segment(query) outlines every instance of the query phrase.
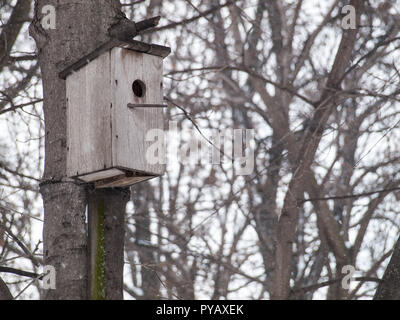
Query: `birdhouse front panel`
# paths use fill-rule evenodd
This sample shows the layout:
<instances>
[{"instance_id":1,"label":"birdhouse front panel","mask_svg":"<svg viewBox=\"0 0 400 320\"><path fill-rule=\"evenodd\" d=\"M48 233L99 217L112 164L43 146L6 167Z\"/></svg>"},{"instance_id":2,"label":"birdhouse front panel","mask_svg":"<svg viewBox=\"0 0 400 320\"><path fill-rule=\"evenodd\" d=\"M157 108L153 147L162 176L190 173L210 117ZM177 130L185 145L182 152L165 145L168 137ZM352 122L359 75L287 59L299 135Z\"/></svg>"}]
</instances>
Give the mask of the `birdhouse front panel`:
<instances>
[{"instance_id":1,"label":"birdhouse front panel","mask_svg":"<svg viewBox=\"0 0 400 320\"><path fill-rule=\"evenodd\" d=\"M156 164L152 164L147 157L147 151L149 147L155 141L147 141L146 136L150 129L164 129L163 110L161 106L163 101L162 86L162 79L163 61L161 57L145 54L122 48L113 48L111 53L112 59L111 71L114 77L113 86L115 106L112 111L113 121L113 135L112 139L113 151L113 162L122 167L133 168L138 171L149 172L159 176L165 172L165 165ZM151 107L154 105L158 105L158 107Z\"/></svg>"},{"instance_id":2,"label":"birdhouse front panel","mask_svg":"<svg viewBox=\"0 0 400 320\"><path fill-rule=\"evenodd\" d=\"M117 187L130 185L163 174L166 165L149 161L147 152L149 147L155 141L147 141L147 133L153 129L163 130L163 104L162 81L163 57L135 51L128 48L114 47L100 55L66 77L67 97L67 175L88 182L94 182L97 187Z\"/></svg>"}]
</instances>

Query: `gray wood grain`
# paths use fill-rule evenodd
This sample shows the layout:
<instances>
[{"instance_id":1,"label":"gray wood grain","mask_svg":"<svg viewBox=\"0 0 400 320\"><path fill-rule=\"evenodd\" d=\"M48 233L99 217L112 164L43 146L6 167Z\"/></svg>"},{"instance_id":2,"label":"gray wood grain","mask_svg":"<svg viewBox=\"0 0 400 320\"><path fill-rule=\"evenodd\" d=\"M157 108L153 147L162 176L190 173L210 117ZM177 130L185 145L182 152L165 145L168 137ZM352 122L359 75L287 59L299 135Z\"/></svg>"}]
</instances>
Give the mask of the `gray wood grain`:
<instances>
[{"instance_id":1,"label":"gray wood grain","mask_svg":"<svg viewBox=\"0 0 400 320\"><path fill-rule=\"evenodd\" d=\"M148 173L151 175L160 175L164 173L165 169L165 165L159 164L150 164L146 158L146 151L153 142L146 142L146 135L149 130L154 129L158 129L163 130L163 112L162 108L129 108L127 104L162 104L163 98L161 85L162 81L162 58L154 56L120 48L114 48L111 54L112 60L111 71L114 77L113 83L115 107L112 112L113 128L112 142L113 148L113 163L119 166L130 168ZM141 98L135 96L132 90L132 83L136 80L140 80L146 85L145 95Z\"/></svg>"},{"instance_id":2,"label":"gray wood grain","mask_svg":"<svg viewBox=\"0 0 400 320\"><path fill-rule=\"evenodd\" d=\"M149 163L146 153L153 141L146 141L146 135L150 129L163 130L163 109L158 107L163 103L162 80L163 58L119 47L115 47L110 51L104 53L86 65L67 77L67 124L68 128L67 143L68 148L67 165L67 173L69 177L81 176L84 181L89 182L111 179L110 173L115 172L122 185L132 184L154 176L163 175L166 165L158 163ZM144 97L137 97L132 90L132 84L136 79L143 82L145 86ZM132 105L150 105L145 108L128 108ZM133 179L128 175L131 171L137 178ZM113 181L111 186L118 186L118 181ZM121 175L121 171L127 175ZM110 170L114 168L121 170Z\"/></svg>"},{"instance_id":3,"label":"gray wood grain","mask_svg":"<svg viewBox=\"0 0 400 320\"><path fill-rule=\"evenodd\" d=\"M83 68L72 74L67 78L68 118L67 117L68 128L67 143L68 147L67 172L68 176L73 176L85 174L107 168L112 167L111 156L111 106L112 102L110 80L110 53L105 53Z\"/></svg>"}]
</instances>

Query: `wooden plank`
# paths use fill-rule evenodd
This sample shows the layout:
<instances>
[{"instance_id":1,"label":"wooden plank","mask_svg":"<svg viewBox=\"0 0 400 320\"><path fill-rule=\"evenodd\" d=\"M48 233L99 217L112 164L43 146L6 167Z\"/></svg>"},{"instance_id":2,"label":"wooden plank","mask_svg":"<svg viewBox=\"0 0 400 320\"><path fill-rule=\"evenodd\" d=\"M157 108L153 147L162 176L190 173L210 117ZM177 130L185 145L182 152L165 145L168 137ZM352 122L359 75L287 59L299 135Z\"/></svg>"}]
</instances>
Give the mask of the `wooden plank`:
<instances>
[{"instance_id":1,"label":"wooden plank","mask_svg":"<svg viewBox=\"0 0 400 320\"><path fill-rule=\"evenodd\" d=\"M115 77L113 82L115 106L112 111L113 133L112 131L113 165L144 172L150 175L160 175L164 173L165 169L165 165L161 164L150 164L146 158L146 151L153 142L146 142L146 134L151 129L158 129L163 130L163 112L162 108L136 108L132 109L127 107L128 104L154 104L158 105L162 104L163 99L162 90L162 58L154 56L120 48L114 48L111 52L111 74ZM140 80L145 84L144 97L139 97L135 96L132 90L132 83L136 80Z\"/></svg>"},{"instance_id":2,"label":"wooden plank","mask_svg":"<svg viewBox=\"0 0 400 320\"><path fill-rule=\"evenodd\" d=\"M122 47L131 50L157 56L164 58L170 54L171 50L169 47L162 46L154 44L149 44L142 42L134 40L129 41L129 42L116 39L111 39L101 45L96 49L92 52L88 54L83 57L60 72L59 75L60 78L65 79L72 73L77 71L94 60L101 55L115 47Z\"/></svg>"},{"instance_id":3,"label":"wooden plank","mask_svg":"<svg viewBox=\"0 0 400 320\"><path fill-rule=\"evenodd\" d=\"M137 183L145 181L157 177L155 176L140 176L128 177L124 175L122 175L107 180L103 180L95 182L95 188L98 189L107 188L122 187L126 187L131 186Z\"/></svg>"},{"instance_id":4,"label":"wooden plank","mask_svg":"<svg viewBox=\"0 0 400 320\"><path fill-rule=\"evenodd\" d=\"M139 52L160 57L165 58L171 53L171 49L168 47L155 44L150 44L143 42L133 40L128 43L126 42L120 46L120 47Z\"/></svg>"},{"instance_id":5,"label":"wooden plank","mask_svg":"<svg viewBox=\"0 0 400 320\"><path fill-rule=\"evenodd\" d=\"M71 75L66 84L67 108L67 175L71 177L79 174L80 153L79 150L81 131L81 121L83 116L81 112L79 112L79 101L82 100L86 93L86 89L84 85L86 82L86 72L81 72Z\"/></svg>"},{"instance_id":6,"label":"wooden plank","mask_svg":"<svg viewBox=\"0 0 400 320\"><path fill-rule=\"evenodd\" d=\"M70 65L59 73L59 77L62 79L66 79L67 77L68 76L77 71L91 62L101 55L111 50L112 48L121 44L121 41L116 39L112 39L112 40L106 42L101 45L92 52L84 56L80 59Z\"/></svg>"},{"instance_id":7,"label":"wooden plank","mask_svg":"<svg viewBox=\"0 0 400 320\"><path fill-rule=\"evenodd\" d=\"M98 171L107 168L112 167L111 146L111 114L112 98L110 80L110 52L106 52L86 66L70 76L67 80L68 116L68 133L67 137L68 143L67 172L68 176L74 176L86 174Z\"/></svg>"},{"instance_id":8,"label":"wooden plank","mask_svg":"<svg viewBox=\"0 0 400 320\"><path fill-rule=\"evenodd\" d=\"M86 182L92 182L106 179L110 178L124 174L124 173L125 172L115 168L111 168L111 169L104 170L97 172L92 173L85 175L80 176L76 177Z\"/></svg>"}]
</instances>

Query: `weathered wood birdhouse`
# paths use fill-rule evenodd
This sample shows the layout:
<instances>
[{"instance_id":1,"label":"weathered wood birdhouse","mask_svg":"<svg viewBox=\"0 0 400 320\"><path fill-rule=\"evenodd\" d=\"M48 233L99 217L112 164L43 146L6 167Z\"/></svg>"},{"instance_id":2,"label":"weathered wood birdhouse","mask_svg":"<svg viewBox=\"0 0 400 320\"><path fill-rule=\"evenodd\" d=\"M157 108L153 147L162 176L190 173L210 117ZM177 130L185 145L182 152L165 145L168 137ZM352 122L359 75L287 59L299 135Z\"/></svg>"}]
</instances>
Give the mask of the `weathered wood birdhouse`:
<instances>
[{"instance_id":1,"label":"weathered wood birdhouse","mask_svg":"<svg viewBox=\"0 0 400 320\"><path fill-rule=\"evenodd\" d=\"M154 142L146 141L146 133L152 129L163 129L163 60L170 52L169 48L156 45L151 45L136 41L127 43L116 40L108 43L61 72L60 76L66 79L67 111L67 175L87 182L93 182L97 188L128 186L163 174L165 170L165 164L151 164L146 158L146 149Z\"/></svg>"}]
</instances>

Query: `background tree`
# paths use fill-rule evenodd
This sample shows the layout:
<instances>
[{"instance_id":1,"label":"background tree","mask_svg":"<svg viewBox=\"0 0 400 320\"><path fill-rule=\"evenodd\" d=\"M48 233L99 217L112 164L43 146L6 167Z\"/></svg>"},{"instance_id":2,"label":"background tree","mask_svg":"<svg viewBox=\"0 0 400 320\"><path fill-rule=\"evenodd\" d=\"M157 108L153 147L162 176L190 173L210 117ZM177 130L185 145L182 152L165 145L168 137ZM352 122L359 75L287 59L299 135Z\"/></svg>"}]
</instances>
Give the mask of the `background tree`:
<instances>
[{"instance_id":1,"label":"background tree","mask_svg":"<svg viewBox=\"0 0 400 320\"><path fill-rule=\"evenodd\" d=\"M393 281L380 282L388 261L392 257L388 270L383 279L391 279L392 270L398 270L397 255L392 255L399 232L398 198L399 179L398 174L399 72L395 64L399 59L399 1L327 1L318 5L311 1L272 1L248 0L226 1L194 0L152 1L122 1L122 7L129 17L137 21L155 15L164 17L159 28L142 34L139 39L172 46L173 54L166 60L165 95L170 107L167 112L168 120L178 121L179 139L186 143L196 134L197 140L205 142L196 127L207 137L209 129L255 128L255 172L248 176L237 176L228 160L219 166L195 162L191 163L169 162L167 174L162 178L135 186L126 213L124 297L140 299L244 298L257 299L279 298L300 299L371 299L380 283L376 298L394 298L398 293L396 289L386 289ZM64 85L60 80L49 81L65 63L93 49L104 36L118 5L104 0L94 9L88 1L62 2L58 16L65 29L52 31L39 41L45 97L44 105L46 124L52 128L48 134L42 119L40 77L33 44L28 47L27 18L12 18L23 1L0 1L2 39L8 39L8 54L1 54L1 95L0 116L2 152L0 178L4 191L0 193L2 250L0 264L40 273L41 245L37 231L41 224L41 207L37 186L43 164L43 135L47 140L46 160L50 163L44 174L44 180L56 180L54 184L43 183L41 188L48 216L66 221L45 233L64 236L66 245L52 262L61 265L62 258L80 266L86 255L85 221L79 218L85 214L86 192L83 187L62 178L64 155L62 138L65 134L63 113ZM359 23L357 30L343 30L341 8L349 3L355 6ZM79 274L86 274L84 269L75 270L61 282L68 286L73 278L78 280L67 295L83 298L86 292ZM344 265L353 265L357 271L349 291L341 286ZM3 276L15 297L23 290L26 283L8 273ZM56 202L68 207L68 215L52 206ZM21 297L38 296L31 286ZM50 194L57 196L45 202Z\"/></svg>"}]
</instances>

